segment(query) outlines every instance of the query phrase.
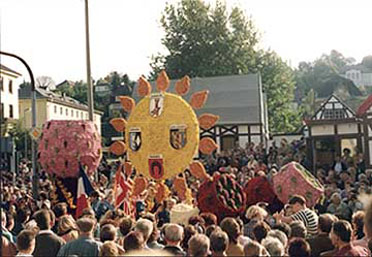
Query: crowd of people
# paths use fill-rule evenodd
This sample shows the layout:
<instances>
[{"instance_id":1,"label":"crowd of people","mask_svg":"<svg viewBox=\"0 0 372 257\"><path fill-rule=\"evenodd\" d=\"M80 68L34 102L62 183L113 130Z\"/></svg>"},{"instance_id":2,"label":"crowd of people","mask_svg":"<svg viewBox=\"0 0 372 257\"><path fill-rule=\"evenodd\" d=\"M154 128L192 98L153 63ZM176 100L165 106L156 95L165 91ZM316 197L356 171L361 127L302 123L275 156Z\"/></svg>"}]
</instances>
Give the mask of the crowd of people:
<instances>
[{"instance_id":1,"label":"crowd of people","mask_svg":"<svg viewBox=\"0 0 372 257\"><path fill-rule=\"evenodd\" d=\"M352 155L350 149L344 149L342 156L335 157L335 162L324 167L318 165L314 171L306 158L306 147L302 139L289 143L282 139L279 146L274 143L266 150L262 144L249 143L244 147L237 146L233 149L203 159L207 172L212 175L215 171L230 173L243 187L252 177L263 176L272 184L272 177L287 163L295 161L308 168L324 186L324 196L313 209L307 207L305 198L299 195L292 196L280 212L270 213L267 203L261 202L247 207L243 214L237 217L226 217L219 220L215 214L209 212L191 216L185 223L176 223L171 221L172 209L182 201L174 194L163 202L150 206L146 205L145 196L136 201L135 215L129 215L119 208L114 208L113 192L111 188L115 175L116 165L103 164L100 168L99 179L92 183L95 190L89 197L90 207L84 209L81 217L73 217L67 202L54 202L51 195L54 185L48 174L41 172L39 178L39 194L36 200L32 197L32 174L27 161L21 162L17 176L6 170L2 171L1 216L2 246L2 256L124 256L193 256L197 257L218 256L286 256L294 257L343 256L370 256L369 243L372 233L372 210L360 197L369 194L372 181L372 170L366 170L362 154L356 152ZM201 182L186 172L187 183L195 199ZM172 192L172 179L165 183Z\"/></svg>"}]
</instances>

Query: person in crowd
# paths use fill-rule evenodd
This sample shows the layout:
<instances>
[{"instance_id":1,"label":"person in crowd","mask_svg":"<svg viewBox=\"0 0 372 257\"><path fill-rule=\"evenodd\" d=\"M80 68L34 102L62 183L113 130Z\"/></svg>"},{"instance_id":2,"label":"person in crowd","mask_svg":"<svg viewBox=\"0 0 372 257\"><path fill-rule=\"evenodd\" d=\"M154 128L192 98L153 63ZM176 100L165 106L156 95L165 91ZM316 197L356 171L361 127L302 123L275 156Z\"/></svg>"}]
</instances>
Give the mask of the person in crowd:
<instances>
[{"instance_id":1,"label":"person in crowd","mask_svg":"<svg viewBox=\"0 0 372 257\"><path fill-rule=\"evenodd\" d=\"M99 257L111 257L122 256L119 253L118 247L117 246L114 242L110 241L106 241L106 242L102 244L101 249L100 247Z\"/></svg>"},{"instance_id":2,"label":"person in crowd","mask_svg":"<svg viewBox=\"0 0 372 257\"><path fill-rule=\"evenodd\" d=\"M68 215L63 215L65 216L60 216L57 228L57 233L65 242L69 242L78 238L79 235L77 226L75 221L72 217Z\"/></svg>"},{"instance_id":3,"label":"person in crowd","mask_svg":"<svg viewBox=\"0 0 372 257\"><path fill-rule=\"evenodd\" d=\"M76 222L79 230L79 238L75 240L69 242L60 249L57 256L60 257L68 257L72 255L76 255L80 257L98 256L100 248L102 244L101 242L98 242L94 239L93 234L95 227L95 220L88 218L81 218Z\"/></svg>"},{"instance_id":4,"label":"person in crowd","mask_svg":"<svg viewBox=\"0 0 372 257\"><path fill-rule=\"evenodd\" d=\"M145 244L144 248L146 249L150 249L147 245L148 239L149 239L154 227L152 222L150 220L142 218L140 218L137 222L135 226L135 231L137 231L142 234Z\"/></svg>"},{"instance_id":5,"label":"person in crowd","mask_svg":"<svg viewBox=\"0 0 372 257\"><path fill-rule=\"evenodd\" d=\"M221 230L219 230L212 233L211 232L210 239L210 249L212 253L212 257L220 257L227 256L226 250L227 251L229 243L229 239L227 234Z\"/></svg>"},{"instance_id":6,"label":"person in crowd","mask_svg":"<svg viewBox=\"0 0 372 257\"><path fill-rule=\"evenodd\" d=\"M217 218L215 214L211 213L201 213L200 216L204 221L205 227L207 227L211 225L217 225Z\"/></svg>"},{"instance_id":7,"label":"person in crowd","mask_svg":"<svg viewBox=\"0 0 372 257\"><path fill-rule=\"evenodd\" d=\"M171 255L176 256L186 256L186 252L181 248L181 243L183 238L184 230L180 225L174 224L166 224L164 230L164 237L166 244L164 248L163 249L171 254Z\"/></svg>"},{"instance_id":8,"label":"person in crowd","mask_svg":"<svg viewBox=\"0 0 372 257\"><path fill-rule=\"evenodd\" d=\"M55 234L51 229L54 225L54 216L52 211L43 209L34 214L34 218L39 229L39 231L36 236L36 244L35 249L33 255L36 257L52 256L56 256L61 248L65 243L63 239Z\"/></svg>"},{"instance_id":9,"label":"person in crowd","mask_svg":"<svg viewBox=\"0 0 372 257\"><path fill-rule=\"evenodd\" d=\"M267 251L262 245L255 241L249 241L244 247L244 256L247 257L270 257L269 253Z\"/></svg>"},{"instance_id":10,"label":"person in crowd","mask_svg":"<svg viewBox=\"0 0 372 257\"><path fill-rule=\"evenodd\" d=\"M286 248L288 243L288 239L285 233L277 229L273 229L275 230L270 230L267 235L267 237L271 237L276 238L281 242L284 247L285 248Z\"/></svg>"},{"instance_id":11,"label":"person in crowd","mask_svg":"<svg viewBox=\"0 0 372 257\"><path fill-rule=\"evenodd\" d=\"M306 240L302 238L292 238L294 239L290 240L288 248L288 253L289 257L310 257L311 255L311 250L310 246Z\"/></svg>"},{"instance_id":12,"label":"person in crowd","mask_svg":"<svg viewBox=\"0 0 372 257\"><path fill-rule=\"evenodd\" d=\"M53 208L53 212L55 215L55 225L52 229L56 234L58 230L58 228L59 220L64 217L66 216L70 216L68 215L68 211L67 204L63 202L59 202L61 203L57 203Z\"/></svg>"},{"instance_id":13,"label":"person in crowd","mask_svg":"<svg viewBox=\"0 0 372 257\"><path fill-rule=\"evenodd\" d=\"M333 162L332 168L336 173L336 175L338 175L343 171L347 170L348 167L346 163L342 160L340 156L336 156L335 159L334 164Z\"/></svg>"},{"instance_id":14,"label":"person in crowd","mask_svg":"<svg viewBox=\"0 0 372 257\"><path fill-rule=\"evenodd\" d=\"M359 212L355 212L352 216L352 224L351 222L353 229L353 237L355 240L359 240L363 238L364 238L365 234L364 233L364 224L365 212L363 211L357 211Z\"/></svg>"},{"instance_id":15,"label":"person in crowd","mask_svg":"<svg viewBox=\"0 0 372 257\"><path fill-rule=\"evenodd\" d=\"M285 249L283 245L278 238L270 237L270 236L263 239L261 245L262 243L262 246L266 248L266 249L270 255L271 256L284 256L285 252Z\"/></svg>"},{"instance_id":16,"label":"person in crowd","mask_svg":"<svg viewBox=\"0 0 372 257\"><path fill-rule=\"evenodd\" d=\"M202 234L198 234L191 237L188 243L188 256L193 257L206 257L208 256L210 252L209 248L210 246L210 242L208 237Z\"/></svg>"},{"instance_id":17,"label":"person in crowd","mask_svg":"<svg viewBox=\"0 0 372 257\"><path fill-rule=\"evenodd\" d=\"M311 249L311 256L314 257L319 257L322 252L330 251L334 249L334 247L331 240L329 236L329 234L331 231L334 222L338 220L337 217L334 216L330 214L323 214L319 216L318 225L318 234L311 237L307 239Z\"/></svg>"},{"instance_id":18,"label":"person in crowd","mask_svg":"<svg viewBox=\"0 0 372 257\"><path fill-rule=\"evenodd\" d=\"M224 219L223 219L220 225L221 229L228 234L229 242L228 248L226 252L228 256L243 256L244 254L244 249L242 245L238 242L238 239L241 234L241 232L240 227L238 223L234 218L229 217Z\"/></svg>"},{"instance_id":19,"label":"person in crowd","mask_svg":"<svg viewBox=\"0 0 372 257\"><path fill-rule=\"evenodd\" d=\"M32 253L34 252L35 246L35 232L30 230L24 230L20 232L17 237L17 247L18 253L16 256L28 257L32 257L33 256Z\"/></svg>"},{"instance_id":20,"label":"person in crowd","mask_svg":"<svg viewBox=\"0 0 372 257\"><path fill-rule=\"evenodd\" d=\"M339 218L341 219L350 220L351 214L351 210L348 206L348 205L343 202L341 197L339 193L337 192L336 192L332 195L331 199L331 203L328 207L327 209L327 213L330 213L335 215Z\"/></svg>"},{"instance_id":21,"label":"person in crowd","mask_svg":"<svg viewBox=\"0 0 372 257\"><path fill-rule=\"evenodd\" d=\"M261 243L262 240L266 237L268 233L271 229L269 225L265 222L261 221L256 224L253 229L253 239L258 242Z\"/></svg>"},{"instance_id":22,"label":"person in crowd","mask_svg":"<svg viewBox=\"0 0 372 257\"><path fill-rule=\"evenodd\" d=\"M253 205L249 207L246 212L246 218L250 221L244 225L244 235L249 237L252 238L253 238L253 227L259 222L263 222L268 215L268 214L266 210L262 208L257 205Z\"/></svg>"},{"instance_id":23,"label":"person in crowd","mask_svg":"<svg viewBox=\"0 0 372 257\"><path fill-rule=\"evenodd\" d=\"M368 250L367 249L360 246L355 246L351 243L352 237L352 228L350 223L344 220L340 220L333 223L332 229L330 235L332 243L335 247L337 251L334 256L356 257L363 256L368 256L369 254Z\"/></svg>"},{"instance_id":24,"label":"person in crowd","mask_svg":"<svg viewBox=\"0 0 372 257\"><path fill-rule=\"evenodd\" d=\"M143 250L145 245L143 234L137 231L130 231L132 232L128 233L124 239L124 250L127 252Z\"/></svg>"},{"instance_id":25,"label":"person in crowd","mask_svg":"<svg viewBox=\"0 0 372 257\"><path fill-rule=\"evenodd\" d=\"M289 240L290 237L291 239L291 227L286 223L279 223L274 225L273 225L272 229L274 230L278 230L283 232Z\"/></svg>"},{"instance_id":26,"label":"person in crowd","mask_svg":"<svg viewBox=\"0 0 372 257\"><path fill-rule=\"evenodd\" d=\"M11 242L3 235L1 238L2 238L1 252L1 256L15 256L17 251L15 244Z\"/></svg>"},{"instance_id":27,"label":"person in crowd","mask_svg":"<svg viewBox=\"0 0 372 257\"><path fill-rule=\"evenodd\" d=\"M29 220L31 213L30 209L26 208L28 207L24 207L19 209L18 208L15 223L15 225L12 231L12 232L14 235L18 235L25 227L26 224Z\"/></svg>"},{"instance_id":28,"label":"person in crowd","mask_svg":"<svg viewBox=\"0 0 372 257\"><path fill-rule=\"evenodd\" d=\"M304 197L298 195L294 195L289 199L288 203L291 207L294 214L290 216L284 216L284 212L283 211L279 213L274 214L275 219L279 222L291 223L293 221L298 220L302 222L305 226L307 230L307 231L310 235L314 235L317 234L318 222L318 215L313 211L306 207L306 201Z\"/></svg>"},{"instance_id":29,"label":"person in crowd","mask_svg":"<svg viewBox=\"0 0 372 257\"><path fill-rule=\"evenodd\" d=\"M187 252L188 252L188 243L191 237L197 234L198 233L196 229L193 225L186 225L184 229L184 237L181 244L182 248Z\"/></svg>"},{"instance_id":30,"label":"person in crowd","mask_svg":"<svg viewBox=\"0 0 372 257\"><path fill-rule=\"evenodd\" d=\"M295 237L302 238L306 238L307 234L307 230L305 226L302 221L300 221L296 220L298 221L293 221L290 223L291 231L291 238L297 238Z\"/></svg>"},{"instance_id":31,"label":"person in crowd","mask_svg":"<svg viewBox=\"0 0 372 257\"><path fill-rule=\"evenodd\" d=\"M9 241L9 242L14 243L15 241L13 234L9 231L6 225L7 225L7 216L4 209L3 211L2 209L1 214L1 225L2 235L6 237Z\"/></svg>"}]
</instances>

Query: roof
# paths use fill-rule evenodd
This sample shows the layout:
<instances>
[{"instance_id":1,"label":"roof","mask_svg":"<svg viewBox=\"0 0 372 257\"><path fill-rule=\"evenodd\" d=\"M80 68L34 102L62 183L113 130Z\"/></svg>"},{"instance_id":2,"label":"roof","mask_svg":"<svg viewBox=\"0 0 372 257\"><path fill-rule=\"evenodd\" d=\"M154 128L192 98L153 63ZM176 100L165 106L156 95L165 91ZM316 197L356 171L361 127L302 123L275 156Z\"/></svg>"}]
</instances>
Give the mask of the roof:
<instances>
[{"instance_id":1,"label":"roof","mask_svg":"<svg viewBox=\"0 0 372 257\"><path fill-rule=\"evenodd\" d=\"M360 105L357 111L357 116L361 116L365 114L372 106L372 94L370 94L366 100Z\"/></svg>"},{"instance_id":2,"label":"roof","mask_svg":"<svg viewBox=\"0 0 372 257\"><path fill-rule=\"evenodd\" d=\"M260 115L260 112L264 105L260 103L260 99L263 99L261 89L260 78L259 74L249 74L247 75L241 75L225 76L202 78L193 78L191 81L191 88L188 94L184 98L188 101L193 93L203 90L209 90L209 94L208 99L205 105L202 109L196 111L197 115L204 113L209 113L221 116L217 124L260 124L265 114ZM174 88L176 80L171 80L169 92L175 92ZM137 100L140 98L137 93L136 86L133 91L133 97ZM155 87L153 82L153 93Z\"/></svg>"},{"instance_id":3,"label":"roof","mask_svg":"<svg viewBox=\"0 0 372 257\"><path fill-rule=\"evenodd\" d=\"M363 73L372 73L372 69L367 67L362 64L358 64L354 65L346 66L342 68L341 73L345 73L350 70L358 70L362 72Z\"/></svg>"},{"instance_id":4,"label":"roof","mask_svg":"<svg viewBox=\"0 0 372 257\"><path fill-rule=\"evenodd\" d=\"M84 110L88 110L88 106L71 97L65 96L60 95L51 91L45 90L41 88L36 88L36 98L39 99L47 99L60 104L74 108ZM19 89L19 99L30 99L31 97L31 88L30 86L26 86L26 87ZM95 110L95 113L100 114L103 112Z\"/></svg>"},{"instance_id":5,"label":"roof","mask_svg":"<svg viewBox=\"0 0 372 257\"><path fill-rule=\"evenodd\" d=\"M75 82L69 80L65 80L55 86L57 89L59 87L67 84L69 87L70 85L70 87L75 85Z\"/></svg>"},{"instance_id":6,"label":"roof","mask_svg":"<svg viewBox=\"0 0 372 257\"><path fill-rule=\"evenodd\" d=\"M13 73L14 74L18 76L21 76L22 74L15 71L2 64L0 64L0 70L7 72Z\"/></svg>"},{"instance_id":7,"label":"roof","mask_svg":"<svg viewBox=\"0 0 372 257\"><path fill-rule=\"evenodd\" d=\"M311 119L312 121L317 120L327 120L340 119L344 119L355 118L355 114L353 110L343 102L335 95L332 94L320 107L315 113L314 115Z\"/></svg>"}]
</instances>

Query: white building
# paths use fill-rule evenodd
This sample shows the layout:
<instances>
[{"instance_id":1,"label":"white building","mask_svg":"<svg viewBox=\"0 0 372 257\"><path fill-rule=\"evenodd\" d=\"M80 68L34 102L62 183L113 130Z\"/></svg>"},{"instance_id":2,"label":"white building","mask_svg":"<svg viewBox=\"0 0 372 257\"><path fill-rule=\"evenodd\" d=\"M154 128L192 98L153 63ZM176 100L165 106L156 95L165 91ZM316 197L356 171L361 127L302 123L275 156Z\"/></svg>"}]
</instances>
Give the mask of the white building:
<instances>
[{"instance_id":1,"label":"white building","mask_svg":"<svg viewBox=\"0 0 372 257\"><path fill-rule=\"evenodd\" d=\"M0 104L1 102L0 110L1 120L6 119L19 119L18 110L18 91L19 83L17 80L21 75L21 74L1 64L0 65Z\"/></svg>"},{"instance_id":2,"label":"white building","mask_svg":"<svg viewBox=\"0 0 372 257\"><path fill-rule=\"evenodd\" d=\"M355 65L347 68L344 73L343 76L353 81L356 86L361 87L371 87L372 85L372 70L365 67L366 66L360 65Z\"/></svg>"},{"instance_id":3,"label":"white building","mask_svg":"<svg viewBox=\"0 0 372 257\"><path fill-rule=\"evenodd\" d=\"M87 105L83 104L76 100L70 97L62 95L59 95L53 92L37 88L36 91L37 98L36 105L37 116L36 117L36 127L41 128L46 121L55 120L88 120L89 118ZM30 130L31 126L31 96L30 87L25 87L19 91L19 113L23 126ZM101 120L102 112L98 111L95 111L94 116L94 121L100 134L101 134Z\"/></svg>"}]
</instances>

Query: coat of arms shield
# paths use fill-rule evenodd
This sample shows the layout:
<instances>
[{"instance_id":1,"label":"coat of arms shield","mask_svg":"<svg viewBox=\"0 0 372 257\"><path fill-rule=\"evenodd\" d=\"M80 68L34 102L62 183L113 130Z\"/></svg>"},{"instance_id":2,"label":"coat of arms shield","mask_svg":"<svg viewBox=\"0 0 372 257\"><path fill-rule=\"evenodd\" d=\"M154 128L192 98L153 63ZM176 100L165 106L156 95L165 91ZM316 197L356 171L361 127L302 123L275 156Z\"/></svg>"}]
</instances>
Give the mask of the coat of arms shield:
<instances>
[{"instance_id":1,"label":"coat of arms shield","mask_svg":"<svg viewBox=\"0 0 372 257\"><path fill-rule=\"evenodd\" d=\"M129 146L132 151L138 151L140 148L142 144L141 132L140 128L131 128L129 131Z\"/></svg>"},{"instance_id":2,"label":"coat of arms shield","mask_svg":"<svg viewBox=\"0 0 372 257\"><path fill-rule=\"evenodd\" d=\"M186 146L187 140L186 125L172 125L170 128L170 143L173 148L177 150L180 149L181 149Z\"/></svg>"},{"instance_id":3,"label":"coat of arms shield","mask_svg":"<svg viewBox=\"0 0 372 257\"><path fill-rule=\"evenodd\" d=\"M160 116L162 114L164 105L164 96L160 93L155 93L151 95L150 102L150 115L155 118Z\"/></svg>"}]
</instances>

